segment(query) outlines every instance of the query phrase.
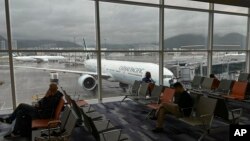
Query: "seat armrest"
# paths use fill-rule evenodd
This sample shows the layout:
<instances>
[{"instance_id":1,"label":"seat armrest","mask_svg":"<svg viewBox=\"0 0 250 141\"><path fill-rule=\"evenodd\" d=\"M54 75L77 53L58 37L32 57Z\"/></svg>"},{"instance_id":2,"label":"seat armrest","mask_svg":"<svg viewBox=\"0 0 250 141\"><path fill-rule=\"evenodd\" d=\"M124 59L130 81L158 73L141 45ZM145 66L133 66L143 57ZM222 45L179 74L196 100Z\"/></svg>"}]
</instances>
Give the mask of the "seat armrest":
<instances>
[{"instance_id":1,"label":"seat armrest","mask_svg":"<svg viewBox=\"0 0 250 141\"><path fill-rule=\"evenodd\" d=\"M48 132L50 130L54 130L52 131L56 130L60 130L60 127L55 127L57 128L44 129L40 131L42 133L40 134Z\"/></svg>"},{"instance_id":2,"label":"seat armrest","mask_svg":"<svg viewBox=\"0 0 250 141\"><path fill-rule=\"evenodd\" d=\"M241 117L243 109L241 108L236 109L230 110L231 113L234 120L236 118L235 116L236 112L237 114L238 112Z\"/></svg>"},{"instance_id":3,"label":"seat armrest","mask_svg":"<svg viewBox=\"0 0 250 141\"><path fill-rule=\"evenodd\" d=\"M111 123L109 119L107 120L102 120L94 121L94 123L99 123L97 122L102 123L106 122L106 128L107 130L110 124Z\"/></svg>"},{"instance_id":4,"label":"seat armrest","mask_svg":"<svg viewBox=\"0 0 250 141\"><path fill-rule=\"evenodd\" d=\"M89 104L89 106L86 112L87 113L94 112L92 111L91 110L92 106Z\"/></svg>"},{"instance_id":5,"label":"seat armrest","mask_svg":"<svg viewBox=\"0 0 250 141\"><path fill-rule=\"evenodd\" d=\"M61 123L61 121L59 120L51 120L53 121L49 121L47 127L49 128L42 130L41 129L41 134L46 133L44 132L48 132L48 135L50 139L51 133L52 130L57 130L61 128L59 127ZM52 127L56 127L57 128L52 128Z\"/></svg>"},{"instance_id":6,"label":"seat armrest","mask_svg":"<svg viewBox=\"0 0 250 141\"><path fill-rule=\"evenodd\" d=\"M188 107L186 108L179 108L183 111L184 110L190 109L193 109L193 107Z\"/></svg>"},{"instance_id":7,"label":"seat armrest","mask_svg":"<svg viewBox=\"0 0 250 141\"><path fill-rule=\"evenodd\" d=\"M203 114L205 115L201 115L198 117L202 118L210 116L213 116L210 114Z\"/></svg>"},{"instance_id":8,"label":"seat armrest","mask_svg":"<svg viewBox=\"0 0 250 141\"><path fill-rule=\"evenodd\" d=\"M104 140L105 141L120 141L121 133L121 129L116 129L114 130L108 131L100 133L102 136ZM112 137L118 137L113 139L113 140L109 138Z\"/></svg>"},{"instance_id":9,"label":"seat armrest","mask_svg":"<svg viewBox=\"0 0 250 141\"><path fill-rule=\"evenodd\" d=\"M55 127L55 126L59 126L61 123L61 121L59 120L51 120L53 121L49 121L48 124L48 128Z\"/></svg>"}]
</instances>

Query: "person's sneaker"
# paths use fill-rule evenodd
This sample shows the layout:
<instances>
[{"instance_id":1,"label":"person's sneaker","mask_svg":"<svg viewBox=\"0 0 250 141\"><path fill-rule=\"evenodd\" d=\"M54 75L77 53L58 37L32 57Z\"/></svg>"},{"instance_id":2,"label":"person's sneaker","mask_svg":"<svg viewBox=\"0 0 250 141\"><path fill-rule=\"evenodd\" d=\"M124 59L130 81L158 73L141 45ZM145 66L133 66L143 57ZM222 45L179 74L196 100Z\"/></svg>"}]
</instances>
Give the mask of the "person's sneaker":
<instances>
[{"instance_id":1,"label":"person's sneaker","mask_svg":"<svg viewBox=\"0 0 250 141\"><path fill-rule=\"evenodd\" d=\"M15 138L20 137L20 134L19 133L15 133L13 130L13 132L9 134L4 136L4 138L8 139L12 139Z\"/></svg>"},{"instance_id":2,"label":"person's sneaker","mask_svg":"<svg viewBox=\"0 0 250 141\"><path fill-rule=\"evenodd\" d=\"M163 128L156 128L151 131L155 133L160 133L164 132Z\"/></svg>"}]
</instances>

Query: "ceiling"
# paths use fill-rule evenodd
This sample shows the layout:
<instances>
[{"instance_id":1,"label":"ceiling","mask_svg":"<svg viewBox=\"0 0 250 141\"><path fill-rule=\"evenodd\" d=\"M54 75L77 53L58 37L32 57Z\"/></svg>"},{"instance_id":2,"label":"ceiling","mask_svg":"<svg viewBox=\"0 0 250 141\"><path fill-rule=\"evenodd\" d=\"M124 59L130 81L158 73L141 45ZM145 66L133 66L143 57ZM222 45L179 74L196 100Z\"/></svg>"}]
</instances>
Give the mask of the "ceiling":
<instances>
[{"instance_id":1,"label":"ceiling","mask_svg":"<svg viewBox=\"0 0 250 141\"><path fill-rule=\"evenodd\" d=\"M207 2L214 3L223 4L237 6L245 7L249 7L250 9L250 0L192 0L195 1Z\"/></svg>"}]
</instances>

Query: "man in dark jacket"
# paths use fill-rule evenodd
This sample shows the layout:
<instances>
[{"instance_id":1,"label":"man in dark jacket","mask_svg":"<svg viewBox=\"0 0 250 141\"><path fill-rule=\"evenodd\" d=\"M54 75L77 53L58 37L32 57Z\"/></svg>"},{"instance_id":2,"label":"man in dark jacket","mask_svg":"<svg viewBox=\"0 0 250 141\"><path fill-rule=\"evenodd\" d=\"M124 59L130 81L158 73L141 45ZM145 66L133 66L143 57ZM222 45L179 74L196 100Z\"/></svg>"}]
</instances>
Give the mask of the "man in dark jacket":
<instances>
[{"instance_id":1,"label":"man in dark jacket","mask_svg":"<svg viewBox=\"0 0 250 141\"><path fill-rule=\"evenodd\" d=\"M178 82L173 85L174 89L175 87L175 92L174 103L163 103L161 104L159 109L157 112L157 121L156 128L153 130L152 131L156 133L161 132L163 132L163 127L166 113L171 114L177 116L189 116L191 113L192 112L193 100L189 93L186 92L183 87L181 83Z\"/></svg>"},{"instance_id":2,"label":"man in dark jacket","mask_svg":"<svg viewBox=\"0 0 250 141\"><path fill-rule=\"evenodd\" d=\"M149 83L155 83L155 82L151 77L151 73L150 72L146 72L145 75L145 76L146 77L142 78L142 82Z\"/></svg>"},{"instance_id":3,"label":"man in dark jacket","mask_svg":"<svg viewBox=\"0 0 250 141\"><path fill-rule=\"evenodd\" d=\"M49 118L53 118L54 114L54 112L60 100L63 95L58 89L57 84L51 83L48 90L45 96L40 100L39 100L37 105L33 106L26 104L23 103L19 105L9 117L4 119L0 118L0 121L3 122L11 124L15 119L16 121L13 132L5 137L12 137L19 136L20 134L20 130L24 129L22 128L24 127L20 127L22 124L24 117L29 117L29 119Z\"/></svg>"},{"instance_id":4,"label":"man in dark jacket","mask_svg":"<svg viewBox=\"0 0 250 141\"><path fill-rule=\"evenodd\" d=\"M150 98L151 94L151 93L155 85L155 81L151 78L151 73L150 72L146 72L145 75L145 76L146 77L142 78L142 82L149 83L148 88L148 92Z\"/></svg>"}]
</instances>

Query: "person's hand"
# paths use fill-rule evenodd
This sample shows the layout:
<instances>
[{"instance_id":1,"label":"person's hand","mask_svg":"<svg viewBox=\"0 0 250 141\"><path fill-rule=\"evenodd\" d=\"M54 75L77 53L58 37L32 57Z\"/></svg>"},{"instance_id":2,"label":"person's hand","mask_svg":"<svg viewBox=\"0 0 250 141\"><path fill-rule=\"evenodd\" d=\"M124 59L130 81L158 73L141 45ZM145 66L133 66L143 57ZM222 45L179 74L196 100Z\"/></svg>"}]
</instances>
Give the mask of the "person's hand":
<instances>
[{"instance_id":1,"label":"person's hand","mask_svg":"<svg viewBox=\"0 0 250 141\"><path fill-rule=\"evenodd\" d=\"M37 103L34 105L36 109L39 109L39 104Z\"/></svg>"}]
</instances>

